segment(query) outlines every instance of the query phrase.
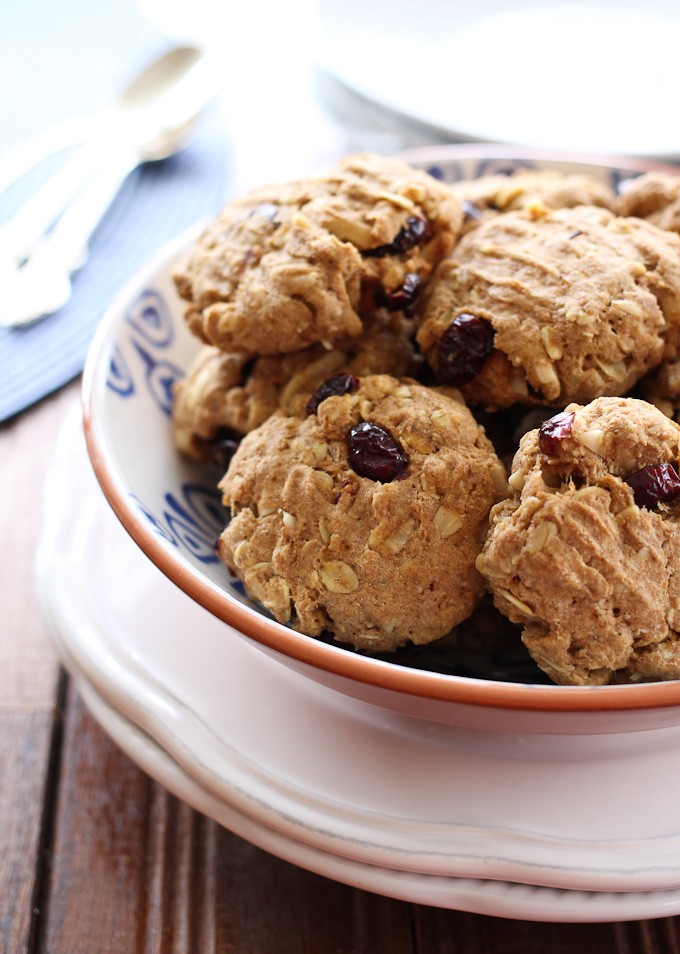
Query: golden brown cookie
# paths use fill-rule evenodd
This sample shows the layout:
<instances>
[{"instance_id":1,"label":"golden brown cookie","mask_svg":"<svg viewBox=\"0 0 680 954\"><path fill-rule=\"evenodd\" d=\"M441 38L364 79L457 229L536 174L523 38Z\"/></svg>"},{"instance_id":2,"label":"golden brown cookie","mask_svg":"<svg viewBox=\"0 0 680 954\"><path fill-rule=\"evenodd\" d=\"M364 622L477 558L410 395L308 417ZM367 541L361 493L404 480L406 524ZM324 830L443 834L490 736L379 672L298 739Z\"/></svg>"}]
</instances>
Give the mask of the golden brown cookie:
<instances>
[{"instance_id":1,"label":"golden brown cookie","mask_svg":"<svg viewBox=\"0 0 680 954\"><path fill-rule=\"evenodd\" d=\"M489 536L476 565L487 580L499 609L515 622L524 624L523 640L538 665L557 683L590 685L651 679L680 679L680 427L646 402L633 399L602 397L585 406L571 405L522 439L509 481L514 495L493 508Z\"/></svg>"},{"instance_id":2,"label":"golden brown cookie","mask_svg":"<svg viewBox=\"0 0 680 954\"><path fill-rule=\"evenodd\" d=\"M296 351L318 342L327 343L362 332L362 315L383 307L396 311L411 307L436 262L451 249L462 223L461 207L448 186L394 158L365 154L347 157L325 176L265 187L230 203L201 236L185 264L173 275L181 297L187 301L186 318L192 331L206 342L225 350L261 355Z\"/></svg>"},{"instance_id":3,"label":"golden brown cookie","mask_svg":"<svg viewBox=\"0 0 680 954\"><path fill-rule=\"evenodd\" d=\"M634 216L646 219L661 228L680 233L680 176L662 172L649 172L623 183L618 201L618 213L625 216Z\"/></svg>"},{"instance_id":4,"label":"golden brown cookie","mask_svg":"<svg viewBox=\"0 0 680 954\"><path fill-rule=\"evenodd\" d=\"M233 517L220 538L219 552L230 569L242 579L249 593L278 619L313 637L329 631L336 639L362 649L385 652L409 642L425 643L441 637L469 615L483 592L483 580L473 564L485 538L489 508L506 491L505 472L491 446L465 406L448 393L424 387L412 381L383 375L357 379L355 389L320 401L315 412L302 416L278 412L244 438L220 486Z\"/></svg>"},{"instance_id":5,"label":"golden brown cookie","mask_svg":"<svg viewBox=\"0 0 680 954\"><path fill-rule=\"evenodd\" d=\"M641 220L619 218L606 209L582 206L558 210L536 218L525 212L510 212L485 222L461 240L455 250L440 263L426 290L418 341L441 382L460 387L467 399L494 409L518 403L563 406L571 401L584 403L602 394L624 394L665 355L677 353L680 324L680 238Z\"/></svg>"},{"instance_id":6,"label":"golden brown cookie","mask_svg":"<svg viewBox=\"0 0 680 954\"><path fill-rule=\"evenodd\" d=\"M465 180L452 184L452 189L461 202L464 214L463 234L475 228L482 222L504 212L523 210L535 215L543 215L547 210L587 205L614 209L617 201L613 190L591 176L582 174L566 174L555 171L535 171L519 170L510 175L487 175L471 180Z\"/></svg>"},{"instance_id":7,"label":"golden brown cookie","mask_svg":"<svg viewBox=\"0 0 680 954\"><path fill-rule=\"evenodd\" d=\"M401 322L376 319L359 337L342 339L329 350L318 344L298 352L249 358L245 355L221 351L213 346L203 346L192 363L185 379L175 387L173 414L173 433L176 445L184 454L199 460L206 460L213 456L211 445L224 439L236 440L264 422L280 405L287 409L304 408L312 394L323 381L341 372L357 375L388 373L395 377L414 376L423 363Z\"/></svg>"}]
</instances>

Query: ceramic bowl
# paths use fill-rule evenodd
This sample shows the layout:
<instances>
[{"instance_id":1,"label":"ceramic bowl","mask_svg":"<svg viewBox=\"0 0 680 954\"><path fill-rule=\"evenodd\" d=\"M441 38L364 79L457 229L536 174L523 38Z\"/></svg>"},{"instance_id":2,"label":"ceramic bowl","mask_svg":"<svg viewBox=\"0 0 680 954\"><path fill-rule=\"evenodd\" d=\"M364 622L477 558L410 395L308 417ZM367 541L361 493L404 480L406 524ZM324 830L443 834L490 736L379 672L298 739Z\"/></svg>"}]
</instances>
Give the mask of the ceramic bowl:
<instances>
[{"instance_id":1,"label":"ceramic bowl","mask_svg":"<svg viewBox=\"0 0 680 954\"><path fill-rule=\"evenodd\" d=\"M206 609L277 660L332 689L412 716L486 730L580 734L640 731L680 725L680 681L604 687L564 687L547 684L541 673L513 660L482 658L447 657L437 651L375 659L299 633L277 622L248 598L215 555L214 543L226 519L215 484L220 475L179 457L170 436L173 383L182 377L199 344L184 326L182 306L170 277L172 268L195 238L196 233L179 237L144 267L109 308L92 345L85 371L83 389L85 433L91 461L106 498L131 536L160 571ZM444 146L412 151L407 158L448 181L521 167L587 172L614 185L651 167L648 163L616 159L612 162L549 155L516 149L475 146ZM186 639L200 640L200 632L191 632Z\"/></svg>"}]
</instances>

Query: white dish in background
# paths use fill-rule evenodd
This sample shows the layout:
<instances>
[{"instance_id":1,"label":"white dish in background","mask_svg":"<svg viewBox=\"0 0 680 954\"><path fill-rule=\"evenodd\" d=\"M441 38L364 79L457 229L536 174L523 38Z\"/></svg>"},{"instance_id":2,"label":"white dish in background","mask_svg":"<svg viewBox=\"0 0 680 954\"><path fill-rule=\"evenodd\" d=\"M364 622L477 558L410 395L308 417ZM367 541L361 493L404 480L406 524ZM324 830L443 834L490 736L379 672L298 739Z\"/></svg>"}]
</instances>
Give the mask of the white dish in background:
<instances>
[{"instance_id":1,"label":"white dish in background","mask_svg":"<svg viewBox=\"0 0 680 954\"><path fill-rule=\"evenodd\" d=\"M404 716L332 692L269 658L174 587L133 543L116 520L97 488L85 455L75 408L59 440L57 459L47 485L44 532L39 555L40 596L59 649L96 719L140 766L177 795L238 834L282 858L345 883L405 900L506 917L561 921L610 921L680 914L680 832L675 803L680 728L623 736L559 737L471 731Z\"/></svg>"},{"instance_id":2,"label":"white dish in background","mask_svg":"<svg viewBox=\"0 0 680 954\"><path fill-rule=\"evenodd\" d=\"M442 4L437 0L416 4L374 4L369 10L357 0L320 2L320 36L315 48L315 59L324 74L358 97L354 106L368 105L390 116L394 125L409 124L442 140L503 142L554 150L680 159L680 135L673 121L677 86L677 50L680 46L680 16L676 4L656 0L639 11L630 3L525 3L516 9L501 0L482 0L474 5ZM351 122L351 102L343 110Z\"/></svg>"},{"instance_id":3,"label":"white dish in background","mask_svg":"<svg viewBox=\"0 0 680 954\"><path fill-rule=\"evenodd\" d=\"M90 457L107 499L135 541L157 567L213 615L229 624L277 661L328 688L406 715L475 729L590 736L602 733L631 733L680 725L680 681L591 687L545 685L545 678L534 666L533 675L512 671L498 659L476 671L476 678L442 667L436 643L424 648L417 664L428 658L432 671L414 667L411 654L399 651L387 659L373 658L300 633L277 622L244 597L242 585L231 578L214 553L214 541L227 520L215 485L220 475L179 456L173 445L170 421L172 385L182 375L199 346L188 330L170 273L193 239L185 235L167 247L141 270L107 311L89 354L84 379L85 429ZM478 146L433 147L408 154L410 160L449 181L519 167L586 172L613 185L647 168L649 163L618 160L614 165L572 157L556 157L525 150Z\"/></svg>"}]
</instances>

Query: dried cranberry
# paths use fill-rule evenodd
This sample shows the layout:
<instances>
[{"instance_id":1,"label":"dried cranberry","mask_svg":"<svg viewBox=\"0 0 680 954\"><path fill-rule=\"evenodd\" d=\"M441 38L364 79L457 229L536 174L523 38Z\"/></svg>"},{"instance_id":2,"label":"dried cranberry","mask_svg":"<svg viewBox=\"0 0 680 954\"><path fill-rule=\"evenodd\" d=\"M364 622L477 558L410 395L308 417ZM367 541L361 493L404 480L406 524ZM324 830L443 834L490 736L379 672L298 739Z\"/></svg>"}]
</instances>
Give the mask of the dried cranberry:
<instances>
[{"instance_id":1,"label":"dried cranberry","mask_svg":"<svg viewBox=\"0 0 680 954\"><path fill-rule=\"evenodd\" d=\"M430 237L430 228L428 222L420 217L412 216L407 219L405 224L400 230L392 242L370 249L362 250L361 254L365 257L376 257L380 258L390 255L397 255L408 251L416 245Z\"/></svg>"},{"instance_id":2,"label":"dried cranberry","mask_svg":"<svg viewBox=\"0 0 680 954\"><path fill-rule=\"evenodd\" d=\"M670 463L662 463L645 467L626 478L626 482L632 488L635 502L637 506L652 509L659 503L671 501L680 494L680 477L675 467Z\"/></svg>"},{"instance_id":3,"label":"dried cranberry","mask_svg":"<svg viewBox=\"0 0 680 954\"><path fill-rule=\"evenodd\" d=\"M442 382L456 386L465 384L473 380L481 371L493 349L494 333L491 323L485 319L471 314L463 313L457 316L441 337L438 347L438 376Z\"/></svg>"},{"instance_id":4,"label":"dried cranberry","mask_svg":"<svg viewBox=\"0 0 680 954\"><path fill-rule=\"evenodd\" d=\"M348 460L351 467L359 475L377 481L388 482L400 476L405 470L408 464L408 459L399 445L389 433L377 425L369 422L362 422L351 429L347 437Z\"/></svg>"},{"instance_id":5,"label":"dried cranberry","mask_svg":"<svg viewBox=\"0 0 680 954\"><path fill-rule=\"evenodd\" d=\"M388 292L383 288L378 289L376 296L377 303L390 311L406 310L407 312L415 306L421 290L421 279L416 273L407 273L401 287L392 292Z\"/></svg>"},{"instance_id":6,"label":"dried cranberry","mask_svg":"<svg viewBox=\"0 0 680 954\"><path fill-rule=\"evenodd\" d=\"M241 437L229 428L221 428L212 440L206 443L206 450L209 461L225 469L226 470L231 460L240 444Z\"/></svg>"},{"instance_id":7,"label":"dried cranberry","mask_svg":"<svg viewBox=\"0 0 680 954\"><path fill-rule=\"evenodd\" d=\"M561 441L571 436L574 417L574 412L564 411L543 422L539 430L539 448L546 456L553 457L559 453L560 445Z\"/></svg>"},{"instance_id":8,"label":"dried cranberry","mask_svg":"<svg viewBox=\"0 0 680 954\"><path fill-rule=\"evenodd\" d=\"M338 396L353 392L359 387L359 379L354 375L350 373L338 373L325 381L318 387L308 402L305 412L309 415L316 413L319 406L326 398L333 396Z\"/></svg>"}]
</instances>

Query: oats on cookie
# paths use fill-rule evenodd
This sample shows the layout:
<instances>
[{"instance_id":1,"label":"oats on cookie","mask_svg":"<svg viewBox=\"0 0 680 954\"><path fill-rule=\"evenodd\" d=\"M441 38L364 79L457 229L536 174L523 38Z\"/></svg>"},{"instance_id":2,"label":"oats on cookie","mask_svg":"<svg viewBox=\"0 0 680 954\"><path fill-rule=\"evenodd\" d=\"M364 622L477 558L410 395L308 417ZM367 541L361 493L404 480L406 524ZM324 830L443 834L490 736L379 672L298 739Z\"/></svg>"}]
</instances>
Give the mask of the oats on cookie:
<instances>
[{"instance_id":1,"label":"oats on cookie","mask_svg":"<svg viewBox=\"0 0 680 954\"><path fill-rule=\"evenodd\" d=\"M465 180L452 184L453 191L460 200L464 215L462 231L463 235L475 228L482 222L504 212L524 210L535 216L541 216L550 210L586 205L615 209L616 197L612 189L591 176L578 174L564 174L554 171L517 170L511 175L485 175L473 180Z\"/></svg>"},{"instance_id":2,"label":"oats on cookie","mask_svg":"<svg viewBox=\"0 0 680 954\"><path fill-rule=\"evenodd\" d=\"M361 333L364 316L381 308L400 311L412 309L434 265L452 248L463 220L459 204L448 186L394 158L361 153L342 160L325 176L265 187L229 203L219 217L204 231L184 265L173 275L181 297L187 301L186 318L192 331L205 341L223 350L262 355L296 351L318 342L331 342Z\"/></svg>"},{"instance_id":3,"label":"oats on cookie","mask_svg":"<svg viewBox=\"0 0 680 954\"><path fill-rule=\"evenodd\" d=\"M464 237L450 255L440 263L426 290L418 341L441 382L459 386L467 399L493 409L519 404L563 406L571 401L586 402L600 395L623 395L663 357L677 355L680 332L680 238L639 219L619 218L606 209L581 206L554 211L536 219L525 212L510 212L487 221Z\"/></svg>"},{"instance_id":4,"label":"oats on cookie","mask_svg":"<svg viewBox=\"0 0 680 954\"><path fill-rule=\"evenodd\" d=\"M622 184L618 201L618 213L625 216L634 216L645 219L663 229L680 233L680 176L662 172L655 171L643 174L633 179L627 180Z\"/></svg>"},{"instance_id":5,"label":"oats on cookie","mask_svg":"<svg viewBox=\"0 0 680 954\"><path fill-rule=\"evenodd\" d=\"M483 593L483 581L474 564L484 540L490 506L507 491L504 470L480 427L452 391L425 388L411 380L379 375L355 380L346 391L311 403L310 413L287 414L280 410L244 438L220 486L233 517L220 538L219 551L227 566L243 580L248 592L280 620L314 637L329 631L338 640L366 650L389 651L409 642L425 643L441 637L469 615Z\"/></svg>"},{"instance_id":6,"label":"oats on cookie","mask_svg":"<svg viewBox=\"0 0 680 954\"><path fill-rule=\"evenodd\" d=\"M557 683L596 685L618 682L680 678L680 427L644 401L604 396L585 406L571 405L522 438L509 480L513 495L492 509L490 533L476 565L492 589L497 607L514 622L524 624L523 640L537 664Z\"/></svg>"},{"instance_id":7,"label":"oats on cookie","mask_svg":"<svg viewBox=\"0 0 680 954\"><path fill-rule=\"evenodd\" d=\"M359 337L340 340L329 350L318 344L298 352L249 358L245 355L221 351L213 346L203 346L192 363L185 379L175 387L173 414L173 433L176 446L187 456L200 460L207 460L232 449L230 444L260 425L280 406L287 409L304 408L318 386L333 375L346 374L361 376L386 373L396 377L415 376L423 363L404 327L404 323L392 318L378 317Z\"/></svg>"}]
</instances>

